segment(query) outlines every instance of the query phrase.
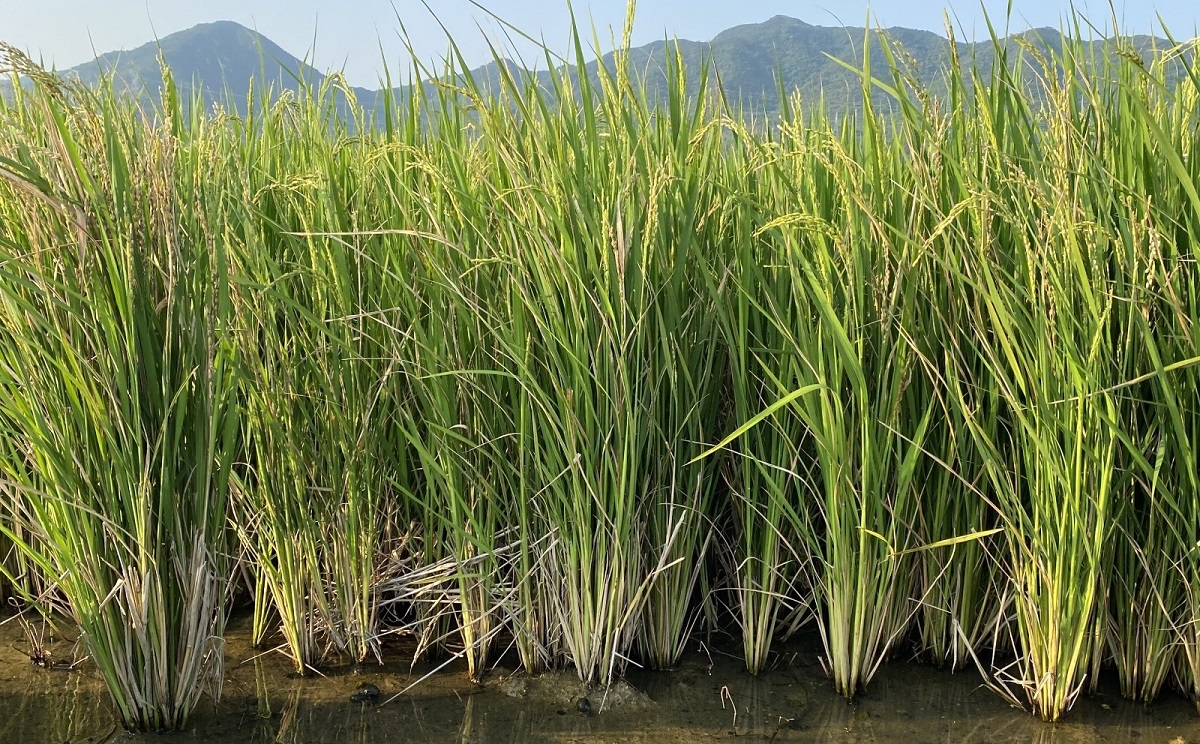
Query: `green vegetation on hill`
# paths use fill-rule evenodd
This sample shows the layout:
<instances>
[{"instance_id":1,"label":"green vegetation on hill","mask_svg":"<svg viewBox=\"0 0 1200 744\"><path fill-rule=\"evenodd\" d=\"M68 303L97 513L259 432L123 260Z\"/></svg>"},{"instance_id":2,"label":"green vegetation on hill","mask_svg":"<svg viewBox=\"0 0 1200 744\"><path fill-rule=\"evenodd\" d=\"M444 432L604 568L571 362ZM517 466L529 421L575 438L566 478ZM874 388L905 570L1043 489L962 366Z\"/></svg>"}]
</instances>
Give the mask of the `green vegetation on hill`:
<instances>
[{"instance_id":1,"label":"green vegetation on hill","mask_svg":"<svg viewBox=\"0 0 1200 744\"><path fill-rule=\"evenodd\" d=\"M171 70L178 91L185 102L198 95L208 108L217 103L240 112L254 90L269 87L277 92L286 90L295 93L320 88L328 77L286 51L264 36L231 20L201 24L129 50L105 53L89 62L59 72L66 79L76 79L93 86L103 78L111 76L115 90L140 97L145 104L157 100L162 87L162 63ZM373 102L375 93L368 89L351 89L361 102ZM11 80L0 81L0 93L11 90Z\"/></svg>"},{"instance_id":2,"label":"green vegetation on hill","mask_svg":"<svg viewBox=\"0 0 1200 744\"><path fill-rule=\"evenodd\" d=\"M729 99L744 104L749 112L774 116L780 112L780 91L813 104L819 100L833 119L861 109L861 75L855 71L864 64L864 41L870 39L869 56L880 66L886 66L882 37L890 39L892 49L902 50L903 63L918 85L936 95L944 92L945 75L952 56L951 41L933 32L896 27L881 32L860 27L823 27L780 15L761 23L741 25L722 32L708 42L676 40L651 43L629 50L630 73L644 85L650 101L664 98L667 91L666 60L678 52L685 66L689 90L694 94L706 61ZM207 107L217 103L241 112L254 85L298 92L323 85L328 77L261 35L232 21L202 24L130 50L104 54L92 61L63 71L64 76L95 84L104 74L113 76L117 89L141 95L148 102L156 99L161 86L160 59L168 65L185 100L198 91ZM1025 44L1061 56L1064 36L1057 30L1042 27L1006 38L1002 47L1010 51ZM375 111L385 91L341 84L332 102L349 120L348 93L365 111ZM976 44L956 41L953 50L961 60L973 59L985 73L994 62L995 48L991 41ZM1172 47L1166 39L1140 36L1125 38L1123 53L1140 55L1148 61L1154 53ZM501 84L501 62L491 62L469 72L481 90L497 90ZM505 59L508 74L521 83L534 78L544 89L552 86L548 71L531 72ZM610 52L586 66L594 83L600 63L612 73L615 56ZM1118 51L1109 40L1082 44L1083 52L1108 54ZM401 87L390 92L393 101L404 100L413 91ZM876 90L875 105L887 105L888 95ZM0 94L11 87L10 81L0 79ZM1179 76L1167 70L1168 82ZM428 95L432 83L422 85Z\"/></svg>"}]
</instances>

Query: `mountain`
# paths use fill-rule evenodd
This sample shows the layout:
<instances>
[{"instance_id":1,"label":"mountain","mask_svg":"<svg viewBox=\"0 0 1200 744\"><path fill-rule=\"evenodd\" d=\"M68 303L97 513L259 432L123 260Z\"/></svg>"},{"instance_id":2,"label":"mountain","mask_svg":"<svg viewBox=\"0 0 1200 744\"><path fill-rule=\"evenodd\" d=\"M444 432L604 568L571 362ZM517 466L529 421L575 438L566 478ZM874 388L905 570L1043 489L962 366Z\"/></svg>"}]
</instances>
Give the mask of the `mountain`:
<instances>
[{"instance_id":1,"label":"mountain","mask_svg":"<svg viewBox=\"0 0 1200 744\"><path fill-rule=\"evenodd\" d=\"M688 71L690 88L694 90L706 60L730 100L769 116L778 110L780 88L810 102L821 98L830 114L836 116L861 107L861 77L837 61L859 66L863 61L864 40L868 40L872 65L881 72L886 65L880 32L857 28L822 27L779 15L762 23L737 26L719 34L709 42L665 41L630 49L630 68L652 98L666 95L666 57L678 49ZM113 74L117 88L145 96L156 96L161 85L160 58L168 65L183 96L199 91L207 105L218 103L242 111L252 86L297 91L309 84L320 86L328 78L257 32L231 21L199 25L129 51L111 52L61 74L94 84L102 74ZM893 28L882 33L902 48L912 71L933 92L943 89L942 74L951 60L951 44L943 37L927 31ZM1038 29L1004 39L1003 47L1029 46L1060 52L1065 38L1054 29ZM1107 51L1145 56L1170 46L1166 40L1133 36L1119 51L1106 41L1096 41ZM989 41L977 44L957 42L955 51L963 61L973 59L986 71L995 58L995 45ZM483 88L499 85L502 64L519 80L525 71L506 59L470 71ZM346 87L360 106L372 111L382 91ZM600 64L612 70L615 56L610 53L588 65L585 73L596 78ZM336 102L346 114L349 98L339 91ZM543 72L535 79L548 86L548 73ZM876 91L877 100L884 101L884 93ZM407 92L399 88L392 93L402 96Z\"/></svg>"},{"instance_id":2,"label":"mountain","mask_svg":"<svg viewBox=\"0 0 1200 744\"><path fill-rule=\"evenodd\" d=\"M664 71L667 58L677 47L689 74L689 90L698 86L701 66L707 58L729 100L743 103L749 110L770 115L778 113L781 89L789 95L797 92L808 105L820 100L833 119L862 108L862 69L868 58L864 53L864 43L869 41L869 62L874 76L892 84L884 42L903 56L902 66L935 96L946 93L946 73L955 54L965 68L973 62L986 78L996 60L999 48L1011 61L1021 49L1062 56L1068 38L1054 28L1038 28L1004 38L998 46L990 40L974 43L950 42L943 36L927 31L895 27L880 31L857 27L839 28L818 26L785 16L776 16L765 22L738 26L720 33L709 42L660 42L630 50L631 68L640 71L649 94L663 96L667 92ZM1149 36L1132 36L1117 40L1100 39L1083 44L1084 54L1137 56L1147 65L1152 58L1174 47L1168 40ZM1168 81L1177 80L1196 52L1183 45L1184 51L1167 71ZM1028 84L1045 74L1033 57L1026 53L1023 77ZM871 98L876 105L889 105L889 95L876 87ZM611 68L615 60L611 53L603 58L602 63ZM598 62L589 67L594 75Z\"/></svg>"},{"instance_id":3,"label":"mountain","mask_svg":"<svg viewBox=\"0 0 1200 744\"><path fill-rule=\"evenodd\" d=\"M834 116L861 104L861 76L845 67L839 60L858 68L864 64L863 41L869 37L871 59L877 76L886 71L881 32L860 27L842 28L816 26L787 16L776 16L762 23L737 26L720 33L709 42L660 42L630 50L631 68L642 71L650 95L666 95L666 81L663 72L667 58L677 47L689 74L689 88L698 86L701 67L706 58L730 101L744 103L748 108L773 114L778 108L780 87L787 93L799 92L803 100L814 101L821 97ZM933 86L950 61L950 44L945 38L931 32L893 27L882 34L903 48L915 61L918 74L923 82ZM958 44L960 54L966 59L972 52L972 45ZM605 66L613 66L612 53L602 58Z\"/></svg>"},{"instance_id":4,"label":"mountain","mask_svg":"<svg viewBox=\"0 0 1200 744\"><path fill-rule=\"evenodd\" d=\"M79 80L90 85L98 83L103 75L111 75L117 90L155 98L162 86L161 63L165 63L171 71L180 94L185 101L198 91L207 104L221 103L239 110L243 109L253 87L271 86L275 91L288 90L296 92L310 85L321 86L327 77L262 35L233 21L219 21L195 26L131 50L109 52L81 65L60 71L62 78ZM360 88L351 88L355 94L373 100L376 92ZM10 87L10 80L0 83Z\"/></svg>"}]
</instances>

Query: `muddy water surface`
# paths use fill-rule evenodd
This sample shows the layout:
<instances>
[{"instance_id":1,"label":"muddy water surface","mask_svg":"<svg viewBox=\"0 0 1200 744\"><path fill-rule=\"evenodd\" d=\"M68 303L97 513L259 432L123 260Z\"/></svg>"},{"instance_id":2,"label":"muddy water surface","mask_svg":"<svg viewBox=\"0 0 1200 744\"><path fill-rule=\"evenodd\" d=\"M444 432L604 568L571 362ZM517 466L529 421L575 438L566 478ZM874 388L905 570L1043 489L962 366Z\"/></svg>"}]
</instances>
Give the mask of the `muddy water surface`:
<instances>
[{"instance_id":1,"label":"muddy water surface","mask_svg":"<svg viewBox=\"0 0 1200 744\"><path fill-rule=\"evenodd\" d=\"M256 657L243 623L233 625L228 643L224 695L220 704L205 703L187 732L163 736L127 734L114 725L111 702L93 669L86 662L74 671L41 669L31 664L22 632L13 622L0 626L0 744L41 744L127 742L162 744L190 741L268 744L365 744L369 742L671 742L675 741L862 742L911 744L951 742L1069 744L1095 742L1200 743L1200 719L1187 701L1170 694L1150 708L1125 702L1110 685L1078 703L1066 723L1051 727L1011 708L980 684L976 673L950 674L915 664L886 665L861 701L852 706L836 696L824 677L811 641L798 643L781 656L775 670L756 678L745 674L737 658L697 646L672 673L630 672L627 683L607 691L585 689L569 674L532 678L497 667L480 686L469 681L461 665L452 664L401 696L383 703L432 669L399 665L329 668L325 677L295 678L286 659L276 653ZM369 684L381 690L377 701L352 702L350 697ZM55 661L71 656L71 643L58 640L50 646ZM580 698L586 697L590 713L580 712Z\"/></svg>"}]
</instances>

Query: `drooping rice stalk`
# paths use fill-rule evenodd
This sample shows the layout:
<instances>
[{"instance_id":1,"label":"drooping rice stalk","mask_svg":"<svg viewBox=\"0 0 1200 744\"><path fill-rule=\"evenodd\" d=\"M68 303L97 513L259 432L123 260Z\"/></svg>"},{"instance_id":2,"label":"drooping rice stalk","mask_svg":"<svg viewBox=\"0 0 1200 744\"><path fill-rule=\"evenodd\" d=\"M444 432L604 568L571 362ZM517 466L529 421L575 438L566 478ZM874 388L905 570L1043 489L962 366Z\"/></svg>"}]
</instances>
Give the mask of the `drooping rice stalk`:
<instances>
[{"instance_id":1,"label":"drooping rice stalk","mask_svg":"<svg viewBox=\"0 0 1200 744\"><path fill-rule=\"evenodd\" d=\"M1006 587L1000 575L995 537L985 535L995 529L995 519L986 497L977 490L981 485L970 439L962 422L939 429L926 441L926 448L938 461L927 461L923 467L920 540L925 546L951 541L937 548L921 551L918 586L915 595L919 608L917 648L937 665L959 670L971 664L973 654L982 654L998 630L996 626L1005 615ZM977 537L967 540L958 539L972 534ZM944 412L953 416L953 408Z\"/></svg>"},{"instance_id":2,"label":"drooping rice stalk","mask_svg":"<svg viewBox=\"0 0 1200 744\"><path fill-rule=\"evenodd\" d=\"M471 362L486 331L480 324L485 319L462 291L439 284L456 281L456 276L419 277L419 296L431 304L422 309L412 330L413 344L404 346L404 369L415 384L410 408L400 417L422 473L421 492L410 495L422 511L428 539L434 540L431 557L444 555L455 560L458 627L471 675L477 679L484 671L495 634L502 623L501 533L508 506L503 439L496 440L490 416L505 417L503 402L490 398L490 377Z\"/></svg>"}]
</instances>

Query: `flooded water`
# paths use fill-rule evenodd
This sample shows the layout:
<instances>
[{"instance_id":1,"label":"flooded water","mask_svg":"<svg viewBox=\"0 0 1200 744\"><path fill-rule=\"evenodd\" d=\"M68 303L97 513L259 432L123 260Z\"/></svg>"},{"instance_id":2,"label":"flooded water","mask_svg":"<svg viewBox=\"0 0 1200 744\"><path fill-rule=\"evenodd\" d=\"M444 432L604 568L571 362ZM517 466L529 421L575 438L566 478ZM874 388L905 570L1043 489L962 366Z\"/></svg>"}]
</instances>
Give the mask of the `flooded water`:
<instances>
[{"instance_id":1,"label":"flooded water","mask_svg":"<svg viewBox=\"0 0 1200 744\"><path fill-rule=\"evenodd\" d=\"M1009 707L970 673L950 674L920 665L895 663L885 667L870 686L869 693L853 706L836 696L823 674L811 640L790 646L773 671L757 677L746 675L736 657L696 646L673 673L629 672L627 685L588 692L570 674L531 678L496 668L481 685L472 684L461 665L452 665L390 702L384 702L430 670L398 665L368 666L359 674L347 666L325 670L326 677L295 678L286 659L277 654L256 657L243 624L234 624L228 641L225 693L220 705L205 704L186 733L160 736L127 734L114 724L111 704L101 682L87 663L72 671L42 669L31 664L20 628L11 622L0 627L0 744L42 744L128 742L163 744L186 741L270 744L366 744L370 742L653 742L738 740L776 742L861 742L905 744L975 742L990 744L1081 744L1091 742L1142 742L1164 744L1200 743L1200 719L1189 702L1170 693L1150 708L1126 702L1107 684L1100 694L1080 700L1066 722L1052 727ZM351 696L368 684L380 688L377 701L353 702ZM70 657L70 643L52 645L55 660Z\"/></svg>"}]
</instances>

